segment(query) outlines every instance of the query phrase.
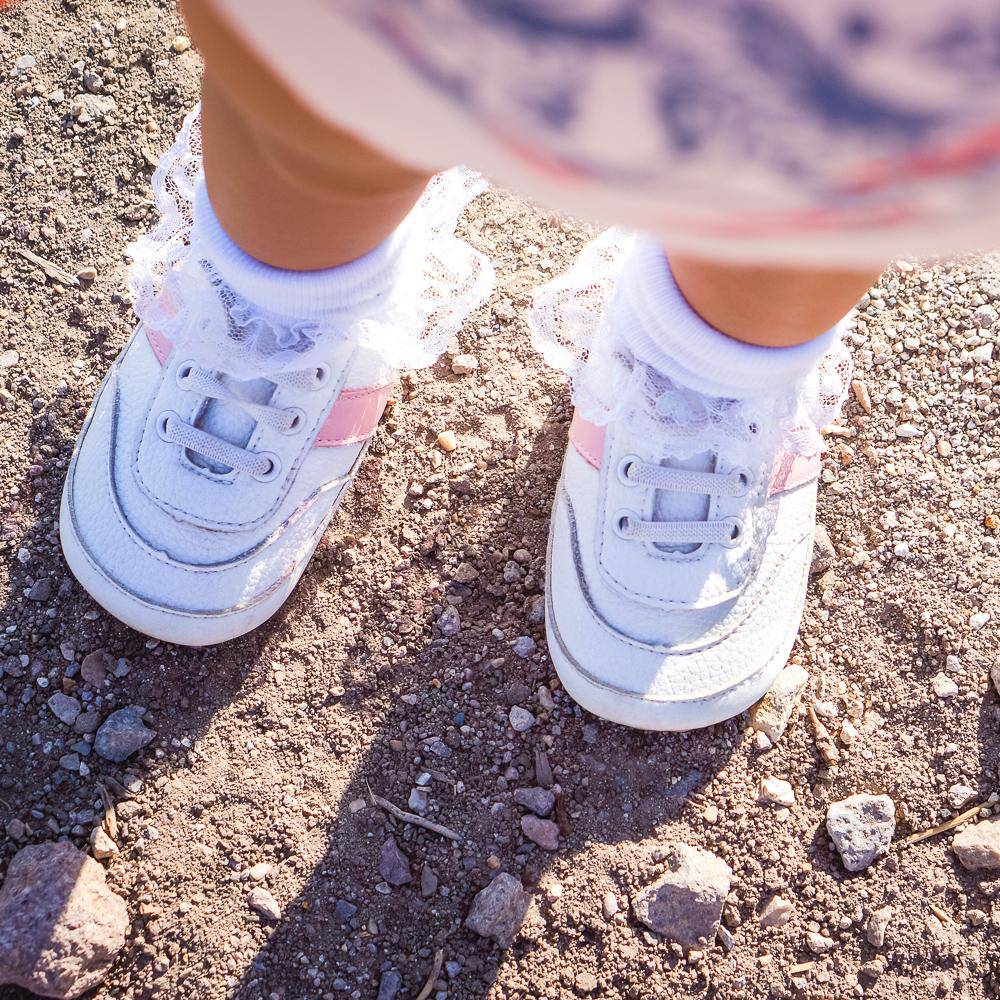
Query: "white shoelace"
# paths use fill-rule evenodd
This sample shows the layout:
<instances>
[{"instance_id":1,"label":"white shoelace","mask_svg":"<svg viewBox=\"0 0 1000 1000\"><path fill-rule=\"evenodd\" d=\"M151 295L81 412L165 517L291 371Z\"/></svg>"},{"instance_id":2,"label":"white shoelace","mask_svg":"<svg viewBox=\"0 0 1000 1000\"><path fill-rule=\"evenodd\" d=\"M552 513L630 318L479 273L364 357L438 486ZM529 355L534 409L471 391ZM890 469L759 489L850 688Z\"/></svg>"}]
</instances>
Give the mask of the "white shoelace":
<instances>
[{"instance_id":1,"label":"white shoelace","mask_svg":"<svg viewBox=\"0 0 1000 1000\"><path fill-rule=\"evenodd\" d=\"M236 471L245 472L260 481L269 481L281 471L277 456L269 452L257 452L241 447L191 424L172 411L165 411L159 417L158 432L163 439ZM253 402L241 397L222 381L223 373L205 368L193 362L184 362L177 369L177 384L183 389L241 408L258 422L285 434L295 434L305 426L305 413L300 408ZM329 369L324 365L287 372L268 374L267 379L278 385L302 391L313 391L323 387L329 379Z\"/></svg>"},{"instance_id":2,"label":"white shoelace","mask_svg":"<svg viewBox=\"0 0 1000 1000\"><path fill-rule=\"evenodd\" d=\"M618 473L621 483L630 486L644 486L659 490L712 496L743 497L753 484L752 474L746 469L737 469L727 473L705 472L671 468L644 462L636 456L627 456L619 462ZM614 514L614 529L624 539L663 544L696 544L711 543L734 546L742 536L743 526L741 519L734 517L702 521L646 521L631 511L623 510Z\"/></svg>"}]
</instances>

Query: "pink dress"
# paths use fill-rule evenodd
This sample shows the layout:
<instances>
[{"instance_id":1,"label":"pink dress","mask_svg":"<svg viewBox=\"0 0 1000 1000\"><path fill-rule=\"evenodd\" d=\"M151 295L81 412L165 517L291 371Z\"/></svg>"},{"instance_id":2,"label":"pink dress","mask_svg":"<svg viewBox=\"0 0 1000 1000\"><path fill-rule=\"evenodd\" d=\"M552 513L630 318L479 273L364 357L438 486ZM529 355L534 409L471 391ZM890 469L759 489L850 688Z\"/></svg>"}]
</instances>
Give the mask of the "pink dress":
<instances>
[{"instance_id":1,"label":"pink dress","mask_svg":"<svg viewBox=\"0 0 1000 1000\"><path fill-rule=\"evenodd\" d=\"M296 0L217 0L236 28L318 113L405 163L434 171L461 162L552 208L584 218L651 232L670 248L722 259L832 266L879 265L896 256L939 254L993 246L1000 204L1000 13L993 5L969 0L801 3L788 0Z\"/></svg>"}]
</instances>

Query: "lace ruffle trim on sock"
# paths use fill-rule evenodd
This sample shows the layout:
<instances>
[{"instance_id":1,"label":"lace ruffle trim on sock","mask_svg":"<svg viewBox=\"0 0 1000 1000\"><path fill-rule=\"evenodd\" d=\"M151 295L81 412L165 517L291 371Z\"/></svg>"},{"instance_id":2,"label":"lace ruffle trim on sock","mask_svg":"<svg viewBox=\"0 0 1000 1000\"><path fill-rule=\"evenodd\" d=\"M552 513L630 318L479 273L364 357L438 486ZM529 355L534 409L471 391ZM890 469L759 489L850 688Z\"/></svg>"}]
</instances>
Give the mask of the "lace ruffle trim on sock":
<instances>
[{"instance_id":1,"label":"lace ruffle trim on sock","mask_svg":"<svg viewBox=\"0 0 1000 1000\"><path fill-rule=\"evenodd\" d=\"M372 378L390 378L394 370L432 365L466 318L488 298L496 281L490 260L454 234L456 223L471 200L488 188L483 177L460 167L435 176L400 229L406 233L388 269L366 283L358 300L308 316L285 316L270 312L234 292L191 239L195 191L202 178L200 108L195 108L187 117L175 143L160 161L152 181L159 222L128 249L132 262L128 282L138 318L177 344L195 347L200 363L244 379L321 362L333 345L351 341L372 355Z\"/></svg>"}]
</instances>

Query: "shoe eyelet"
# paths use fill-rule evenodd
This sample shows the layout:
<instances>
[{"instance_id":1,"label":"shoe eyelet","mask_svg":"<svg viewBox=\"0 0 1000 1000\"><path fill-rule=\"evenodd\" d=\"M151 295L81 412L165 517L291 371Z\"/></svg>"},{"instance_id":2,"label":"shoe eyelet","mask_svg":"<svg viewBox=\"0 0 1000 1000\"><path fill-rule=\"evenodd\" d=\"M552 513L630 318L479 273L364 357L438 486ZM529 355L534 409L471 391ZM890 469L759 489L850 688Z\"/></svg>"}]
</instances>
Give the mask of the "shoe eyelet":
<instances>
[{"instance_id":1,"label":"shoe eyelet","mask_svg":"<svg viewBox=\"0 0 1000 1000\"><path fill-rule=\"evenodd\" d=\"M292 421L288 427L280 433L287 435L293 435L298 433L305 427L307 416L304 410L298 407L288 407L284 411L292 414Z\"/></svg>"},{"instance_id":2,"label":"shoe eyelet","mask_svg":"<svg viewBox=\"0 0 1000 1000\"><path fill-rule=\"evenodd\" d=\"M325 387L330 380L332 373L330 365L324 362L316 366L315 373L315 379L314 384L311 388L313 392Z\"/></svg>"},{"instance_id":3,"label":"shoe eyelet","mask_svg":"<svg viewBox=\"0 0 1000 1000\"><path fill-rule=\"evenodd\" d=\"M743 498L748 494L755 484L755 479L750 469L742 467L733 470L732 474L739 478L741 485L741 491L733 494L733 498Z\"/></svg>"},{"instance_id":4,"label":"shoe eyelet","mask_svg":"<svg viewBox=\"0 0 1000 1000\"><path fill-rule=\"evenodd\" d=\"M634 512L626 509L621 509L614 514L612 520L612 528L615 534L620 538L629 540L633 537L629 530L632 519L638 517Z\"/></svg>"},{"instance_id":5,"label":"shoe eyelet","mask_svg":"<svg viewBox=\"0 0 1000 1000\"><path fill-rule=\"evenodd\" d=\"M617 477L620 483L627 487L634 488L640 485L630 478L628 474L629 470L634 463L640 463L641 459L637 456L632 454L627 454L620 461L617 468Z\"/></svg>"},{"instance_id":6,"label":"shoe eyelet","mask_svg":"<svg viewBox=\"0 0 1000 1000\"><path fill-rule=\"evenodd\" d=\"M728 548L735 548L742 542L745 532L745 528L743 520L737 517L728 517L721 520L730 526L731 530L730 538L720 544Z\"/></svg>"},{"instance_id":7,"label":"shoe eyelet","mask_svg":"<svg viewBox=\"0 0 1000 1000\"><path fill-rule=\"evenodd\" d=\"M179 387L186 388L184 382L189 378L193 371L195 366L194 362L190 360L186 360L178 365L175 374L175 380Z\"/></svg>"},{"instance_id":8,"label":"shoe eyelet","mask_svg":"<svg viewBox=\"0 0 1000 1000\"><path fill-rule=\"evenodd\" d=\"M175 443L167 435L167 426L170 419L173 418L179 420L179 416L172 410L167 410L160 413L156 421L156 431L158 436L164 441L171 444Z\"/></svg>"},{"instance_id":9,"label":"shoe eyelet","mask_svg":"<svg viewBox=\"0 0 1000 1000\"><path fill-rule=\"evenodd\" d=\"M269 466L263 473L251 473L252 478L259 483L267 483L272 481L277 478L281 471L281 465L279 456L271 452L259 452L257 456L267 459Z\"/></svg>"}]
</instances>

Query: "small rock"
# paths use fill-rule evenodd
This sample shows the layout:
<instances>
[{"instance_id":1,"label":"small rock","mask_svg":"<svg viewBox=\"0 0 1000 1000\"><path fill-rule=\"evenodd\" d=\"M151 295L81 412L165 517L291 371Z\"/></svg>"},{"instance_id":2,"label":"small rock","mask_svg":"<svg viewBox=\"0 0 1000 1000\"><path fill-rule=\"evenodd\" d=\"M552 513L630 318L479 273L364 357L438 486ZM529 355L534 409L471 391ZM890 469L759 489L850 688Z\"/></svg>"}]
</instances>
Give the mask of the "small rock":
<instances>
[{"instance_id":1,"label":"small rock","mask_svg":"<svg viewBox=\"0 0 1000 1000\"><path fill-rule=\"evenodd\" d=\"M968 785L962 784L955 784L949 788L947 795L948 802L952 809L958 810L972 801L976 796L976 790Z\"/></svg>"},{"instance_id":2,"label":"small rock","mask_svg":"<svg viewBox=\"0 0 1000 1000\"><path fill-rule=\"evenodd\" d=\"M436 443L444 451L448 453L454 452L457 448L458 442L455 432L451 430L443 430L437 436Z\"/></svg>"},{"instance_id":3,"label":"small rock","mask_svg":"<svg viewBox=\"0 0 1000 1000\"><path fill-rule=\"evenodd\" d=\"M855 725L849 720L845 719L841 725L839 737L841 741L845 746L849 746L856 742L859 734Z\"/></svg>"},{"instance_id":4,"label":"small rock","mask_svg":"<svg viewBox=\"0 0 1000 1000\"><path fill-rule=\"evenodd\" d=\"M986 304L977 308L973 315L973 319L976 326L981 329L989 329L996 325L998 318L998 312L993 306Z\"/></svg>"},{"instance_id":5,"label":"small rock","mask_svg":"<svg viewBox=\"0 0 1000 1000\"><path fill-rule=\"evenodd\" d=\"M509 947L520 930L531 902L531 897L523 888L519 880L507 873L499 873L493 881L476 895L464 925L481 936L490 938L503 948Z\"/></svg>"},{"instance_id":6,"label":"small rock","mask_svg":"<svg viewBox=\"0 0 1000 1000\"><path fill-rule=\"evenodd\" d=\"M781 806L790 807L795 803L794 790L788 781L775 778L764 778L760 784L758 798L759 802L776 804Z\"/></svg>"},{"instance_id":7,"label":"small rock","mask_svg":"<svg viewBox=\"0 0 1000 1000\"><path fill-rule=\"evenodd\" d=\"M272 871L272 866L266 862L260 862L247 869L245 873L246 877L255 882L261 882L265 880Z\"/></svg>"},{"instance_id":8,"label":"small rock","mask_svg":"<svg viewBox=\"0 0 1000 1000\"><path fill-rule=\"evenodd\" d=\"M773 895L760 911L759 922L763 927L781 927L788 923L794 912L793 904L779 895Z\"/></svg>"},{"instance_id":9,"label":"small rock","mask_svg":"<svg viewBox=\"0 0 1000 1000\"><path fill-rule=\"evenodd\" d=\"M356 914L358 907L349 901L344 899L338 899L335 903L334 911L336 918L344 923Z\"/></svg>"},{"instance_id":10,"label":"small rock","mask_svg":"<svg viewBox=\"0 0 1000 1000\"><path fill-rule=\"evenodd\" d=\"M537 649L537 645L534 639L530 636L519 636L511 642L511 648L518 657L524 658L528 658L534 654Z\"/></svg>"},{"instance_id":11,"label":"small rock","mask_svg":"<svg viewBox=\"0 0 1000 1000\"><path fill-rule=\"evenodd\" d=\"M453 606L449 605L442 612L437 621L437 626L443 636L449 638L458 634L461 628L461 619L458 610Z\"/></svg>"},{"instance_id":12,"label":"small rock","mask_svg":"<svg viewBox=\"0 0 1000 1000\"><path fill-rule=\"evenodd\" d=\"M408 800L408 808L417 813L423 815L427 808L429 803L429 790L425 787L414 787L411 790Z\"/></svg>"},{"instance_id":13,"label":"small rock","mask_svg":"<svg viewBox=\"0 0 1000 1000\"><path fill-rule=\"evenodd\" d=\"M554 778L551 767L546 753L541 750L535 750L535 780L539 786L546 789L550 789L554 783Z\"/></svg>"},{"instance_id":14,"label":"small rock","mask_svg":"<svg viewBox=\"0 0 1000 1000\"><path fill-rule=\"evenodd\" d=\"M422 867L420 881L420 887L421 895L425 898L432 896L436 893L439 885L439 881L438 877L431 867L425 863Z\"/></svg>"},{"instance_id":15,"label":"small rock","mask_svg":"<svg viewBox=\"0 0 1000 1000\"><path fill-rule=\"evenodd\" d=\"M816 932L810 932L806 934L806 943L809 950L815 954L820 955L825 954L830 951L835 947L835 941Z\"/></svg>"},{"instance_id":16,"label":"small rock","mask_svg":"<svg viewBox=\"0 0 1000 1000\"><path fill-rule=\"evenodd\" d=\"M411 881L412 875L409 860L399 848L394 837L390 836L383 844L380 853L378 870L385 881L394 886L401 886Z\"/></svg>"},{"instance_id":17,"label":"small rock","mask_svg":"<svg viewBox=\"0 0 1000 1000\"><path fill-rule=\"evenodd\" d=\"M62 755L59 759L59 766L68 771L74 773L78 773L81 768L81 760L78 753L73 752Z\"/></svg>"},{"instance_id":18,"label":"small rock","mask_svg":"<svg viewBox=\"0 0 1000 1000\"><path fill-rule=\"evenodd\" d=\"M931 682L933 691L936 696L941 699L949 699L958 694L959 690L957 683L943 672L939 672L933 677Z\"/></svg>"},{"instance_id":19,"label":"small rock","mask_svg":"<svg viewBox=\"0 0 1000 1000\"><path fill-rule=\"evenodd\" d=\"M923 433L919 427L911 423L905 422L896 427L896 436L902 439L910 439L922 436Z\"/></svg>"},{"instance_id":20,"label":"small rock","mask_svg":"<svg viewBox=\"0 0 1000 1000\"><path fill-rule=\"evenodd\" d=\"M97 94L104 88L104 82L101 76L92 70L87 70L83 72L82 81L85 88L92 94Z\"/></svg>"},{"instance_id":21,"label":"small rock","mask_svg":"<svg viewBox=\"0 0 1000 1000\"><path fill-rule=\"evenodd\" d=\"M133 705L111 713L97 731L94 744L94 748L97 754L107 760L118 763L123 762L148 744L155 737L155 733L143 724L144 708Z\"/></svg>"},{"instance_id":22,"label":"small rock","mask_svg":"<svg viewBox=\"0 0 1000 1000\"><path fill-rule=\"evenodd\" d=\"M893 915L893 910L891 906L886 906L871 913L865 931L867 941L874 947L880 948L884 945L887 929Z\"/></svg>"},{"instance_id":23,"label":"small rock","mask_svg":"<svg viewBox=\"0 0 1000 1000\"><path fill-rule=\"evenodd\" d=\"M521 818L521 829L525 836L539 846L548 851L554 851L558 849L559 843L559 828L556 823L528 813Z\"/></svg>"},{"instance_id":24,"label":"small rock","mask_svg":"<svg viewBox=\"0 0 1000 1000\"><path fill-rule=\"evenodd\" d=\"M779 674L770 692L753 707L750 716L750 725L765 734L774 745L784 732L808 679L808 673L798 664L789 664Z\"/></svg>"},{"instance_id":25,"label":"small rock","mask_svg":"<svg viewBox=\"0 0 1000 1000\"><path fill-rule=\"evenodd\" d=\"M535 716L529 711L520 706L514 705L509 712L509 721L512 728L517 732L523 733L529 730L536 722Z\"/></svg>"},{"instance_id":26,"label":"small rock","mask_svg":"<svg viewBox=\"0 0 1000 1000\"><path fill-rule=\"evenodd\" d=\"M108 675L114 671L115 659L104 650L98 650L88 654L83 659L81 666L81 675L85 683L97 688L101 687Z\"/></svg>"},{"instance_id":27,"label":"small rock","mask_svg":"<svg viewBox=\"0 0 1000 1000\"><path fill-rule=\"evenodd\" d=\"M587 972L581 972L576 975L575 986L578 993L587 994L594 992L599 987L599 982L597 978L593 973Z\"/></svg>"},{"instance_id":28,"label":"small rock","mask_svg":"<svg viewBox=\"0 0 1000 1000\"><path fill-rule=\"evenodd\" d=\"M966 827L953 838L952 847L964 867L969 870L1000 867L1000 820L993 819L977 822Z\"/></svg>"},{"instance_id":29,"label":"small rock","mask_svg":"<svg viewBox=\"0 0 1000 1000\"><path fill-rule=\"evenodd\" d=\"M100 985L124 944L129 922L125 901L107 886L103 867L67 842L25 846L11 860L0 893L0 984L13 984L47 997L76 998Z\"/></svg>"},{"instance_id":30,"label":"small rock","mask_svg":"<svg viewBox=\"0 0 1000 1000\"><path fill-rule=\"evenodd\" d=\"M52 589L52 581L50 577L43 577L36 580L28 590L26 597L30 600L37 602L44 602L48 600L51 595Z\"/></svg>"},{"instance_id":31,"label":"small rock","mask_svg":"<svg viewBox=\"0 0 1000 1000\"><path fill-rule=\"evenodd\" d=\"M47 699L47 706L61 722L68 726L72 726L81 712L81 704L76 698L57 691Z\"/></svg>"},{"instance_id":32,"label":"small rock","mask_svg":"<svg viewBox=\"0 0 1000 1000\"><path fill-rule=\"evenodd\" d=\"M826 826L846 869L853 872L865 869L877 858L888 852L895 829L895 806L890 796L858 794L833 804L828 809Z\"/></svg>"},{"instance_id":33,"label":"small rock","mask_svg":"<svg viewBox=\"0 0 1000 1000\"><path fill-rule=\"evenodd\" d=\"M668 845L666 856L669 869L662 877L639 894L633 905L636 918L652 930L669 938L688 948L694 948L703 942L710 942L715 939L733 872L724 861L708 851L682 843Z\"/></svg>"},{"instance_id":34,"label":"small rock","mask_svg":"<svg viewBox=\"0 0 1000 1000\"><path fill-rule=\"evenodd\" d=\"M252 888L248 896L248 902L249 908L265 919L276 921L281 919L282 912L280 906L271 893L263 885Z\"/></svg>"},{"instance_id":35,"label":"small rock","mask_svg":"<svg viewBox=\"0 0 1000 1000\"><path fill-rule=\"evenodd\" d=\"M74 99L71 105L71 111L75 118L82 123L94 120L100 121L112 116L117 109L117 104L113 97L105 95L100 95L88 93L80 95Z\"/></svg>"},{"instance_id":36,"label":"small rock","mask_svg":"<svg viewBox=\"0 0 1000 1000\"><path fill-rule=\"evenodd\" d=\"M107 834L102 827L95 827L90 836L91 853L96 860L105 860L117 853L119 849L117 845Z\"/></svg>"},{"instance_id":37,"label":"small rock","mask_svg":"<svg viewBox=\"0 0 1000 1000\"><path fill-rule=\"evenodd\" d=\"M602 914L606 922L609 921L619 912L619 903L614 893L608 890L602 898Z\"/></svg>"},{"instance_id":38,"label":"small rock","mask_svg":"<svg viewBox=\"0 0 1000 1000\"><path fill-rule=\"evenodd\" d=\"M531 788L519 788L515 790L513 796L515 803L530 810L538 816L543 817L549 816L555 804L555 796L553 792L540 786Z\"/></svg>"},{"instance_id":39,"label":"small rock","mask_svg":"<svg viewBox=\"0 0 1000 1000\"><path fill-rule=\"evenodd\" d=\"M525 610L526 618L529 624L539 625L543 623L545 619L545 599L543 594L535 594L526 599L525 604Z\"/></svg>"},{"instance_id":40,"label":"small rock","mask_svg":"<svg viewBox=\"0 0 1000 1000\"><path fill-rule=\"evenodd\" d=\"M837 558L837 553L827 529L821 522L817 522L815 528L813 552L810 569L810 575L817 575L825 572L833 566Z\"/></svg>"},{"instance_id":41,"label":"small rock","mask_svg":"<svg viewBox=\"0 0 1000 1000\"><path fill-rule=\"evenodd\" d=\"M872 407L870 395L867 385L863 380L856 379L851 382L852 391L856 400L866 414L872 414Z\"/></svg>"},{"instance_id":42,"label":"small rock","mask_svg":"<svg viewBox=\"0 0 1000 1000\"><path fill-rule=\"evenodd\" d=\"M383 972L380 978L378 991L376 1000L395 1000L402 985L403 980L401 975L398 971L390 969Z\"/></svg>"},{"instance_id":43,"label":"small rock","mask_svg":"<svg viewBox=\"0 0 1000 1000\"><path fill-rule=\"evenodd\" d=\"M100 714L96 709L91 708L86 711L81 713L76 719L73 726L74 731L78 734L83 735L95 733L101 723Z\"/></svg>"},{"instance_id":44,"label":"small rock","mask_svg":"<svg viewBox=\"0 0 1000 1000\"><path fill-rule=\"evenodd\" d=\"M468 354L462 354L455 357L452 362L451 367L452 373L459 376L471 374L477 370L479 366L478 360L475 356Z\"/></svg>"},{"instance_id":45,"label":"small rock","mask_svg":"<svg viewBox=\"0 0 1000 1000\"><path fill-rule=\"evenodd\" d=\"M5 829L6 835L13 841L18 842L24 840L27 835L27 827L20 819L14 818L7 822Z\"/></svg>"},{"instance_id":46,"label":"small rock","mask_svg":"<svg viewBox=\"0 0 1000 1000\"><path fill-rule=\"evenodd\" d=\"M973 631L978 631L984 627L989 620L990 615L986 612L978 612L973 614L969 618L969 628Z\"/></svg>"},{"instance_id":47,"label":"small rock","mask_svg":"<svg viewBox=\"0 0 1000 1000\"><path fill-rule=\"evenodd\" d=\"M175 53L180 54L188 51L191 47L191 41L189 37L184 35L176 35L171 44L171 48Z\"/></svg>"},{"instance_id":48,"label":"small rock","mask_svg":"<svg viewBox=\"0 0 1000 1000\"><path fill-rule=\"evenodd\" d=\"M36 66L36 57L30 54L25 54L16 58L14 65L16 70L23 72Z\"/></svg>"}]
</instances>

